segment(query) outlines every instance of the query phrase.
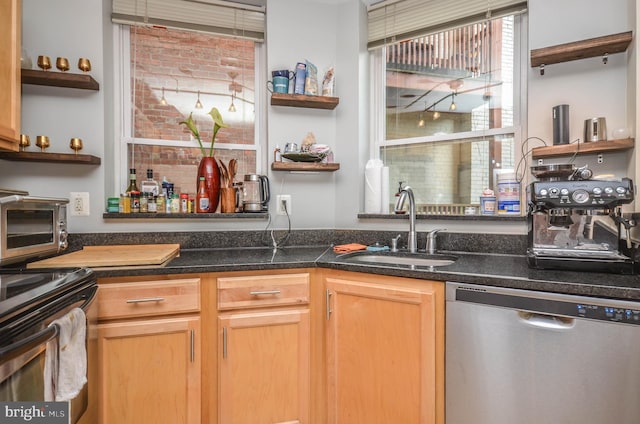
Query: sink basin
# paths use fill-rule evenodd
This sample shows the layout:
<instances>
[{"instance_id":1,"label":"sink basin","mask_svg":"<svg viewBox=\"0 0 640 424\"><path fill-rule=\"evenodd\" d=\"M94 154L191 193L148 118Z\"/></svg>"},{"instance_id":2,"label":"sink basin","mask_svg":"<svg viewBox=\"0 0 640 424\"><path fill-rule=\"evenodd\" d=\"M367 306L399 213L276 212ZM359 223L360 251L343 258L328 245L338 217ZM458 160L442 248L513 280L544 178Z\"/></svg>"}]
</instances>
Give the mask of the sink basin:
<instances>
[{"instance_id":1,"label":"sink basin","mask_svg":"<svg viewBox=\"0 0 640 424\"><path fill-rule=\"evenodd\" d=\"M339 256L338 258L347 262L394 265L424 266L429 267L435 267L451 265L457 260L456 256L444 254L406 253L408 252L355 252Z\"/></svg>"}]
</instances>

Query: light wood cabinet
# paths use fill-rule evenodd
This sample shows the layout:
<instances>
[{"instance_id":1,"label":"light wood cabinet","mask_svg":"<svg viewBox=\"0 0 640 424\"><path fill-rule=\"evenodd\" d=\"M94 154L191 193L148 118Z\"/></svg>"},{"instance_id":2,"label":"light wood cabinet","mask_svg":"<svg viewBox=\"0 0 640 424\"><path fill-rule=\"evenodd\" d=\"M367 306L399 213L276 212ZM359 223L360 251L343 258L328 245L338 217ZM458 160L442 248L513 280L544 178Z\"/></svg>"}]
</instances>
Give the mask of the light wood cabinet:
<instances>
[{"instance_id":1,"label":"light wood cabinet","mask_svg":"<svg viewBox=\"0 0 640 424\"><path fill-rule=\"evenodd\" d=\"M218 377L219 381L218 400L218 424L289 423L309 423L310 382L310 346L309 273L294 274L223 277L217 279L218 319Z\"/></svg>"},{"instance_id":2,"label":"light wood cabinet","mask_svg":"<svg viewBox=\"0 0 640 424\"><path fill-rule=\"evenodd\" d=\"M0 48L0 150L18 151L20 132L20 86L21 24L21 0L5 0L0 2Z\"/></svg>"},{"instance_id":3,"label":"light wood cabinet","mask_svg":"<svg viewBox=\"0 0 640 424\"><path fill-rule=\"evenodd\" d=\"M157 422L196 424L201 423L201 381L200 278L189 278L161 281L99 282L98 304L99 308L98 342L100 394L99 405L100 424L133 424Z\"/></svg>"},{"instance_id":4,"label":"light wood cabinet","mask_svg":"<svg viewBox=\"0 0 640 424\"><path fill-rule=\"evenodd\" d=\"M326 348L328 423L351 423L384 424L393 422L402 423L443 424L444 417L444 288L442 283L337 271L327 273L325 278L326 298Z\"/></svg>"}]
</instances>

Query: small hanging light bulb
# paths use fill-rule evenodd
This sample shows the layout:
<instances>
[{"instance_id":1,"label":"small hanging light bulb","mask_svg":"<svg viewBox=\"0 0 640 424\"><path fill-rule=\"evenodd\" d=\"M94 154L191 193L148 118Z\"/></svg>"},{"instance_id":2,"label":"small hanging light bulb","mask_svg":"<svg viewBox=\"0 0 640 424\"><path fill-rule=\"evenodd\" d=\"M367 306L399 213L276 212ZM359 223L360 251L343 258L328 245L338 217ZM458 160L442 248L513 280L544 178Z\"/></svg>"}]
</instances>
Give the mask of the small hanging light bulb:
<instances>
[{"instance_id":1,"label":"small hanging light bulb","mask_svg":"<svg viewBox=\"0 0 640 424\"><path fill-rule=\"evenodd\" d=\"M455 93L453 93L452 96L452 102L449 108L450 111L455 111L457 107L457 106L454 99L455 99Z\"/></svg>"},{"instance_id":2,"label":"small hanging light bulb","mask_svg":"<svg viewBox=\"0 0 640 424\"><path fill-rule=\"evenodd\" d=\"M200 92L198 89L197 99L197 103L196 101L195 108L198 109L202 109L203 107L203 106L200 100Z\"/></svg>"},{"instance_id":3,"label":"small hanging light bulb","mask_svg":"<svg viewBox=\"0 0 640 424\"><path fill-rule=\"evenodd\" d=\"M165 97L164 88L163 86L162 88L162 96L160 100L160 104L163 105L167 105L167 101Z\"/></svg>"},{"instance_id":4,"label":"small hanging light bulb","mask_svg":"<svg viewBox=\"0 0 640 424\"><path fill-rule=\"evenodd\" d=\"M440 115L440 112L436 110L435 112L434 110L433 116L433 120L435 120L439 119Z\"/></svg>"},{"instance_id":5,"label":"small hanging light bulb","mask_svg":"<svg viewBox=\"0 0 640 424\"><path fill-rule=\"evenodd\" d=\"M228 110L230 112L236 112L236 108L234 104L234 95L232 92L232 99L231 104Z\"/></svg>"}]
</instances>

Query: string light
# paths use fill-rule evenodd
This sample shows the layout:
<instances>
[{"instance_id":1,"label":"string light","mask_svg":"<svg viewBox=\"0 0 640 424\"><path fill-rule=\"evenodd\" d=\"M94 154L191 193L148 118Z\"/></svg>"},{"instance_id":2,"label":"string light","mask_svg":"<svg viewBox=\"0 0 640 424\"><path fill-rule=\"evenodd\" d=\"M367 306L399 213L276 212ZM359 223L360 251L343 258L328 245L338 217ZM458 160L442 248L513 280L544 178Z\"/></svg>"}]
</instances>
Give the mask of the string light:
<instances>
[{"instance_id":1,"label":"string light","mask_svg":"<svg viewBox=\"0 0 640 424\"><path fill-rule=\"evenodd\" d=\"M200 92L198 89L197 96L197 103L196 101L195 108L198 109L202 109L203 107L203 106L200 100Z\"/></svg>"},{"instance_id":2,"label":"string light","mask_svg":"<svg viewBox=\"0 0 640 424\"><path fill-rule=\"evenodd\" d=\"M163 105L167 105L167 100L166 100L164 91L165 91L164 87L162 87L162 96L160 100L160 104Z\"/></svg>"},{"instance_id":3,"label":"string light","mask_svg":"<svg viewBox=\"0 0 640 424\"><path fill-rule=\"evenodd\" d=\"M457 107L455 101L455 93L452 93L452 102L449 108L450 111L455 111Z\"/></svg>"}]
</instances>

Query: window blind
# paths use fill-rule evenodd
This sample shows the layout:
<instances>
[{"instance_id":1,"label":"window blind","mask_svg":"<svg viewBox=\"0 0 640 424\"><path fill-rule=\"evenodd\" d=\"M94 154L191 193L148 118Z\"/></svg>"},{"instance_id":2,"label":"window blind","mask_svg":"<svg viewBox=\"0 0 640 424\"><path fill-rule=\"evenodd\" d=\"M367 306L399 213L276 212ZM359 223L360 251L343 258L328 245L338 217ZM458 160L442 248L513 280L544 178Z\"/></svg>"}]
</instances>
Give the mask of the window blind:
<instances>
[{"instance_id":1,"label":"window blind","mask_svg":"<svg viewBox=\"0 0 640 424\"><path fill-rule=\"evenodd\" d=\"M369 6L368 11L368 48L370 49L397 42L481 21L489 18L495 18L509 14L525 12L527 8L527 0L517 0L386 0Z\"/></svg>"},{"instance_id":2,"label":"window blind","mask_svg":"<svg viewBox=\"0 0 640 424\"><path fill-rule=\"evenodd\" d=\"M112 15L112 22L131 25L138 24L167 27L198 31L255 40L260 42L264 41L265 15L265 6L253 5L260 2L253 1L248 3L214 0L113 0Z\"/></svg>"}]
</instances>

